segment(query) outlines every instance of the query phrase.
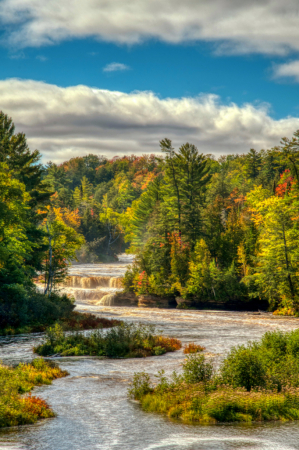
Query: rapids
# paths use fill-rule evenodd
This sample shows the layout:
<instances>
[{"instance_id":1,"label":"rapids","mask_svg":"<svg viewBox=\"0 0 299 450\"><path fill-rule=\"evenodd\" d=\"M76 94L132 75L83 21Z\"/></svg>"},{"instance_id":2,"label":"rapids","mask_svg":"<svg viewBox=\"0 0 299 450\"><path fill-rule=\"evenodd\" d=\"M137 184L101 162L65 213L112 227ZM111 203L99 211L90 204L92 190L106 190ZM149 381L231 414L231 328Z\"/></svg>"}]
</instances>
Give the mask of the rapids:
<instances>
[{"instance_id":1,"label":"rapids","mask_svg":"<svg viewBox=\"0 0 299 450\"><path fill-rule=\"evenodd\" d=\"M54 381L51 386L43 386L35 389L34 393L45 399L53 408L57 414L57 418L45 420L33 425L0 430L0 448L15 450L113 450L152 450L156 449L171 450L175 449L198 450L275 450L288 450L299 449L299 422L281 423L277 422L247 425L236 425L192 426L173 421L156 414L144 413L135 402L128 400L126 392L133 373L139 371L149 372L152 376L162 369L169 375L174 369L179 370L184 357L182 350L173 353L144 359L131 359L101 360L94 358L58 358L61 367L69 371L71 376ZM181 339L183 343L194 342L206 346L207 356L217 362L233 345L245 343L249 340L260 338L265 331L274 329L289 330L298 328L299 323L298 319L275 318L268 314L257 316L250 313L210 311L147 309L128 307L104 307L79 295L76 310L90 312L106 317L154 324L165 334ZM0 358L5 363L16 363L20 361L30 361L33 357L32 346L42 339L42 334L0 338ZM70 270L72 277L95 278L101 277L121 278L129 261L122 261L111 265L94 265L75 266ZM84 289L81 284L66 289ZM98 290L97 285L87 290Z\"/></svg>"}]
</instances>

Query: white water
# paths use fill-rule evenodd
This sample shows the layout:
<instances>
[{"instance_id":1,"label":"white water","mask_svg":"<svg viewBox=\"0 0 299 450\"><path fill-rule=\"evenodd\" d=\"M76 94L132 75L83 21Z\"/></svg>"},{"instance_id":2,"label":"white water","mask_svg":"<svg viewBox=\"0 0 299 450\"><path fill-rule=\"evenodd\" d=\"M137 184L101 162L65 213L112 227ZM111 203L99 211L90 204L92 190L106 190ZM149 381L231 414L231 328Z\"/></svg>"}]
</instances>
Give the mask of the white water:
<instances>
[{"instance_id":1,"label":"white water","mask_svg":"<svg viewBox=\"0 0 299 450\"><path fill-rule=\"evenodd\" d=\"M281 423L277 422L247 425L192 426L172 421L162 416L141 411L138 404L129 400L126 393L129 383L135 371L146 371L153 375L163 368L169 375L174 369L179 370L184 357L182 350L162 356L139 359L122 359L110 360L84 359L77 360L64 358L59 359L60 366L70 372L70 377L57 380L50 386L45 386L35 389L35 393L48 401L58 415L56 418L42 421L37 424L20 427L0 431L0 449L53 450L156 450L186 450L290 450L299 449L299 422ZM205 346L207 357L217 361L234 345L246 343L249 339L259 339L265 331L276 329L287 330L298 328L299 323L298 319L276 318L268 315L262 316L236 312L197 311L150 309L123 307L105 307L93 304L82 299L77 301L77 310L91 312L100 316L147 323L154 323L164 334L181 339L183 343L194 342ZM41 335L0 338L0 358L5 362L14 362L33 359L32 346L41 339ZM90 276L121 276L120 270L125 270L125 263L103 266L103 272L99 273L99 268L90 267ZM87 277L89 268L85 265L72 267L76 275Z\"/></svg>"}]
</instances>

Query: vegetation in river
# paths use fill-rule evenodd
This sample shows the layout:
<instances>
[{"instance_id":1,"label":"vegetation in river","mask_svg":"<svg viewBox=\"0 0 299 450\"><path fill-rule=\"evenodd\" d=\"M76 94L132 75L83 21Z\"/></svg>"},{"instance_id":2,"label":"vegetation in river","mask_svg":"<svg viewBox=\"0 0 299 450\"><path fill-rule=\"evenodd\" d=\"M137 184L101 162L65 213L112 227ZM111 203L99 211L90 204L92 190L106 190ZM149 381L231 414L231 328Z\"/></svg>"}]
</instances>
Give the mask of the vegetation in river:
<instances>
[{"instance_id":1,"label":"vegetation in river","mask_svg":"<svg viewBox=\"0 0 299 450\"><path fill-rule=\"evenodd\" d=\"M87 335L80 333L65 333L61 326L57 324L53 327L47 330L47 337L44 343L34 348L35 352L42 356L58 355L65 356L81 356L85 355L94 356L106 356L111 358L122 357L143 357L157 355L161 355L167 352L171 352L181 348L181 342L176 339L154 334L155 330L153 326L138 325L131 323L122 323L104 332L99 329Z\"/></svg>"},{"instance_id":2,"label":"vegetation in river","mask_svg":"<svg viewBox=\"0 0 299 450\"><path fill-rule=\"evenodd\" d=\"M56 322L66 331L87 330L102 328L108 328L119 325L121 321L114 319L109 319L97 316L93 314L87 313L81 313L76 311L72 311L67 313L68 314L61 318ZM14 328L10 326L6 328L0 330L0 335L10 335L28 333L44 332L48 328L49 322L49 317L46 322L42 323L38 323L37 325L25 326L18 328Z\"/></svg>"},{"instance_id":3,"label":"vegetation in river","mask_svg":"<svg viewBox=\"0 0 299 450\"><path fill-rule=\"evenodd\" d=\"M267 332L259 342L252 342L245 346L239 346L232 349L221 365L217 373L213 368L212 364L205 361L204 355L197 353L188 355L183 365L183 373L180 375L174 372L171 378L166 378L163 371L159 372L157 384L152 383L149 375L145 373L135 373L129 395L140 402L143 410L166 414L171 418L178 418L186 422L196 422L204 424L210 424L220 422L245 422L271 420L299 420L299 330L287 333L277 332Z\"/></svg>"},{"instance_id":4,"label":"vegetation in river","mask_svg":"<svg viewBox=\"0 0 299 450\"><path fill-rule=\"evenodd\" d=\"M93 314L87 313L81 313L74 310L69 316L59 322L65 331L80 330L88 330L102 328L108 328L118 326L123 322L116 319L108 319L103 317L99 317Z\"/></svg>"},{"instance_id":5,"label":"vegetation in river","mask_svg":"<svg viewBox=\"0 0 299 450\"><path fill-rule=\"evenodd\" d=\"M67 376L67 372L62 370L53 364L45 361L41 358L33 360L32 364L19 364L16 368L0 365L0 427L6 427L34 423L39 420L44 418L55 417L54 413L46 402L40 398L32 395L30 393L34 386L38 386L44 384L51 384L52 380L62 377Z\"/></svg>"},{"instance_id":6,"label":"vegetation in river","mask_svg":"<svg viewBox=\"0 0 299 450\"><path fill-rule=\"evenodd\" d=\"M201 352L205 350L205 347L202 346L191 342L184 347L183 352L185 354L196 353Z\"/></svg>"}]
</instances>

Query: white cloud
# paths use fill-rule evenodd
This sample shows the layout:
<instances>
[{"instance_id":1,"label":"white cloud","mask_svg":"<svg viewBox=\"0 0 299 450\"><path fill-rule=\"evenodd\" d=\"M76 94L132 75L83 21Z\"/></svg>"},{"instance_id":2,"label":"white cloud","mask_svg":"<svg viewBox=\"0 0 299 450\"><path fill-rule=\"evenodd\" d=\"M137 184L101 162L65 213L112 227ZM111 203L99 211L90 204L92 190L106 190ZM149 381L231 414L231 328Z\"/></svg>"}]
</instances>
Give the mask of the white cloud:
<instances>
[{"instance_id":1,"label":"white cloud","mask_svg":"<svg viewBox=\"0 0 299 450\"><path fill-rule=\"evenodd\" d=\"M279 65L277 65L274 69L274 77L277 78L286 77L290 77L294 79L295 81L299 82L299 61L297 60L291 62Z\"/></svg>"},{"instance_id":2,"label":"white cloud","mask_svg":"<svg viewBox=\"0 0 299 450\"><path fill-rule=\"evenodd\" d=\"M169 0L70 0L66 1L56 0L0 0L0 15L2 26L6 27L10 44L21 46L39 46L71 38L94 37L111 42L131 44L152 38L173 43L201 40L217 42L219 52L254 52L278 54L284 54L291 50L299 50L299 5L298 0L288 0L284 2L280 0Z\"/></svg>"},{"instance_id":3,"label":"white cloud","mask_svg":"<svg viewBox=\"0 0 299 450\"><path fill-rule=\"evenodd\" d=\"M37 55L36 58L37 59L42 62L44 62L48 60L48 58L43 55Z\"/></svg>"},{"instance_id":4,"label":"white cloud","mask_svg":"<svg viewBox=\"0 0 299 450\"><path fill-rule=\"evenodd\" d=\"M110 72L121 71L125 71L130 69L130 67L124 64L120 63L118 63L114 62L114 63L107 64L103 69L103 72Z\"/></svg>"},{"instance_id":5,"label":"white cloud","mask_svg":"<svg viewBox=\"0 0 299 450\"><path fill-rule=\"evenodd\" d=\"M161 99L151 92L133 92L129 94L121 92L95 89L82 85L64 88L31 80L8 79L0 82L0 109L12 117L16 125L16 130L25 132L31 149L37 148L42 152L44 162L51 160L60 162L75 156L81 156L91 153L108 155L107 156L128 154L159 153L159 140L165 137L172 139L176 148L187 141L196 145L202 153L213 153L217 156L222 154L247 152L252 147L258 149L271 147L278 144L282 136L291 136L299 127L299 118L289 117L279 120L275 120L269 116L266 105L258 107L248 104L239 107L233 103L226 105L222 103L217 95L202 95L195 98L175 98Z\"/></svg>"}]
</instances>

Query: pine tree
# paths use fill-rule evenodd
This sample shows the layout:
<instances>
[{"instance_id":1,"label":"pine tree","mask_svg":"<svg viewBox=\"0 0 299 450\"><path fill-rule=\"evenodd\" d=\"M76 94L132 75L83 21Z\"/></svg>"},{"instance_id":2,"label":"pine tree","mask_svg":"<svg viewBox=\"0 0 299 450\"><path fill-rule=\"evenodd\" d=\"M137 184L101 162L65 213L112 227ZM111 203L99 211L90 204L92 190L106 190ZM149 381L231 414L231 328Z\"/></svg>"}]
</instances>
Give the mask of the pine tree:
<instances>
[{"instance_id":1,"label":"pine tree","mask_svg":"<svg viewBox=\"0 0 299 450\"><path fill-rule=\"evenodd\" d=\"M41 156L38 150L31 152L27 145L26 138L23 133L19 133L15 134L15 127L10 117L0 111L0 162L5 162L14 178L24 184L26 192L30 195L30 200L28 204L26 234L27 238L32 245L32 251L26 254L25 260L28 270L31 268L33 272L40 269L44 251L43 242L43 231L38 227L41 219L46 215L38 211L50 203L50 198L53 193L48 185L44 183L42 179L45 171L42 165L38 163Z\"/></svg>"}]
</instances>

